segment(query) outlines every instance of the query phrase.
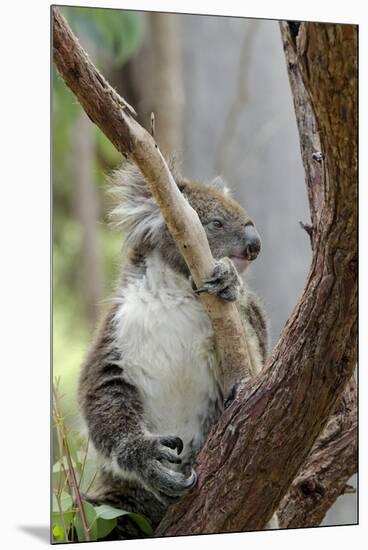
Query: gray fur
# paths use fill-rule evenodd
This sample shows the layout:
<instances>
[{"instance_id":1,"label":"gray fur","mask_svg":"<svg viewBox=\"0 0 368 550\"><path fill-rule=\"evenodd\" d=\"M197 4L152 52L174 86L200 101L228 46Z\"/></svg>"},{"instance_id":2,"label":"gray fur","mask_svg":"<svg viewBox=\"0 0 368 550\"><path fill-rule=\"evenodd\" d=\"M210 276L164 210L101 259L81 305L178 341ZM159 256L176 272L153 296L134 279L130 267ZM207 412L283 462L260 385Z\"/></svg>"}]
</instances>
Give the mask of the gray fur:
<instances>
[{"instance_id":1,"label":"gray fur","mask_svg":"<svg viewBox=\"0 0 368 550\"><path fill-rule=\"evenodd\" d=\"M114 217L125 232L128 261L121 278L115 302L102 324L82 369L79 386L79 399L90 437L99 457L100 465L97 483L88 498L94 502L104 502L148 516L155 528L168 506L196 484L195 461L198 450L202 447L211 428L217 421L223 410L222 384L211 339L211 328L206 312L190 286L188 270L138 170L128 165L116 173L114 195L120 200L114 211ZM217 182L211 187L177 178L178 186L197 212L206 231L216 265L212 275L199 290L216 294L229 301L239 300L242 319L255 363L262 369L267 351L267 330L264 313L256 297L246 288L229 256L244 255L244 228L253 223L244 210L227 195L226 189ZM165 429L157 433L166 404L155 400L159 382L163 387L176 377L176 369L182 369L180 384L199 392L197 397L183 394L181 388L162 395L177 395L178 401L167 404L167 416L193 422L193 433L184 425L177 425L182 437ZM134 348L140 353L140 344L132 342L138 329L143 335L142 346L150 346L156 356L144 357L145 366L134 355ZM192 369L181 362L193 357L196 339L201 332L205 335L196 362L204 361L203 366ZM172 352L171 343L178 340L177 354L178 366L167 364L167 354ZM136 536L123 518L118 538ZM158 303L165 317L150 318ZM166 314L177 321L168 324L168 333L163 333ZM218 219L224 224L220 231L212 221ZM135 291L139 302L134 307ZM161 356L166 364L156 363ZM150 363L157 365L150 373ZM146 317L139 317L144 310ZM182 328L176 322L184 322Z\"/></svg>"},{"instance_id":2,"label":"gray fur","mask_svg":"<svg viewBox=\"0 0 368 550\"><path fill-rule=\"evenodd\" d=\"M111 182L110 193L116 203L111 213L111 219L116 226L120 228L126 233L125 243L126 247L133 243L141 242L145 242L156 245L163 230L165 225L159 208L151 194L140 171L133 164L127 163L124 166L114 172L111 177Z\"/></svg>"}]
</instances>

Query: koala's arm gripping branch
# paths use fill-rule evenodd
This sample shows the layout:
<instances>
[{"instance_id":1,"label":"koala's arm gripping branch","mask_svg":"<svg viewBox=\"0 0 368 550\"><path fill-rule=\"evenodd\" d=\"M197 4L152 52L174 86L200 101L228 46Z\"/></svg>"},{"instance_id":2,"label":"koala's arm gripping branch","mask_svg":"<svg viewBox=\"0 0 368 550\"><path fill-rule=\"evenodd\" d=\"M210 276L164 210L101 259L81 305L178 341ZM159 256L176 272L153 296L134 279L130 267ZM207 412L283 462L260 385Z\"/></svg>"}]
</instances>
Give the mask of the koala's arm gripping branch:
<instances>
[{"instance_id":1,"label":"koala's arm gripping branch","mask_svg":"<svg viewBox=\"0 0 368 550\"><path fill-rule=\"evenodd\" d=\"M213 270L214 262L204 230L196 213L181 194L159 149L151 135L132 118L135 113L132 107L120 97L93 65L57 8L53 7L53 58L60 74L67 85L74 93L91 120L96 124L122 154L134 162L143 173L152 193L160 208L168 227L190 270L197 287L201 286L203 281ZM205 294L201 296L213 325L218 353L222 361L225 393L227 395L234 383L246 378L253 372L240 318L235 304L226 302L215 296Z\"/></svg>"}]
</instances>

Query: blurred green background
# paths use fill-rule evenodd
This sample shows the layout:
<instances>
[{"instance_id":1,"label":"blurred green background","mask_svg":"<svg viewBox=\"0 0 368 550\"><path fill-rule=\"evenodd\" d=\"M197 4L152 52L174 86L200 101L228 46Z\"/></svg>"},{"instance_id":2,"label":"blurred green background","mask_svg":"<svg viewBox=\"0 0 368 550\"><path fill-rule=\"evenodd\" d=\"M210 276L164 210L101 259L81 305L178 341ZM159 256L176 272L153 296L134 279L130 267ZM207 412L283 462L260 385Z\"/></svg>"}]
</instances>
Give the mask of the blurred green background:
<instances>
[{"instance_id":1,"label":"blurred green background","mask_svg":"<svg viewBox=\"0 0 368 550\"><path fill-rule=\"evenodd\" d=\"M106 201L104 190L106 174L121 162L121 157L97 127L90 123L76 99L54 69L52 102L53 134L52 164L53 168L53 375L60 378L60 388L63 395L63 404L70 422L74 424L77 416L75 393L78 372L99 314L104 306L104 300L111 294L112 282L118 268L122 237L108 225ZM122 11L72 7L65 7L60 10L103 74L121 69L140 45L141 38L141 14Z\"/></svg>"}]
</instances>

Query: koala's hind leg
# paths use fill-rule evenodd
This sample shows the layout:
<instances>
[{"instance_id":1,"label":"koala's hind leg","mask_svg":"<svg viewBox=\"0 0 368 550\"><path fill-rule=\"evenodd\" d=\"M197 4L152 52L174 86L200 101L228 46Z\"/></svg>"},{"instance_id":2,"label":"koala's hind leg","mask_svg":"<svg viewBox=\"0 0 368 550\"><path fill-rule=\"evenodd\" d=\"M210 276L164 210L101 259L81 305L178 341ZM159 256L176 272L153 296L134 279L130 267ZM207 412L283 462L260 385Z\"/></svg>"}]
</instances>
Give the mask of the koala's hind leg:
<instances>
[{"instance_id":1,"label":"koala's hind leg","mask_svg":"<svg viewBox=\"0 0 368 550\"><path fill-rule=\"evenodd\" d=\"M125 511L132 512L145 516L149 521L153 529L157 527L167 508L167 505L162 503L151 493L135 482L122 479L107 471L101 470L98 473L92 489L89 493L82 497L93 505L106 504ZM106 540L116 540L141 538L146 536L135 522L128 516L123 516L118 519L118 525L108 537Z\"/></svg>"}]
</instances>

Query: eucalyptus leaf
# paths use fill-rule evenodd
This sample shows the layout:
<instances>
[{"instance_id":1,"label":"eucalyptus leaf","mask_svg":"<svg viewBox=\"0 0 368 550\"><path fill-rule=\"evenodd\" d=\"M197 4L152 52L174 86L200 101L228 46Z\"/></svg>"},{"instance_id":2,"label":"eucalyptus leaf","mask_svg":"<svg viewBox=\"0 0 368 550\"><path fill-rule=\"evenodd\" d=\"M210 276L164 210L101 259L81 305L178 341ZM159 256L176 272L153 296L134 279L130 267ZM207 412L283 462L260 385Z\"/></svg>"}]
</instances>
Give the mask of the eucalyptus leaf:
<instances>
[{"instance_id":1,"label":"eucalyptus leaf","mask_svg":"<svg viewBox=\"0 0 368 550\"><path fill-rule=\"evenodd\" d=\"M86 519L87 526L89 530L89 537L91 541L95 541L98 539L97 520L96 512L94 508L89 502L83 501L83 506ZM75 516L74 523L76 529L79 542L85 541L85 538L80 511L78 511Z\"/></svg>"},{"instance_id":2,"label":"eucalyptus leaf","mask_svg":"<svg viewBox=\"0 0 368 550\"><path fill-rule=\"evenodd\" d=\"M153 534L153 529L150 522L145 516L135 513L130 513L130 517L134 520L141 530L145 535L149 536Z\"/></svg>"},{"instance_id":3,"label":"eucalyptus leaf","mask_svg":"<svg viewBox=\"0 0 368 550\"><path fill-rule=\"evenodd\" d=\"M103 505L96 506L95 509L97 517L104 519L112 519L125 515L130 514L130 512L126 511L107 505L103 504Z\"/></svg>"},{"instance_id":4,"label":"eucalyptus leaf","mask_svg":"<svg viewBox=\"0 0 368 550\"><path fill-rule=\"evenodd\" d=\"M57 472L53 472L52 475L52 479L54 491L55 490L59 489L57 488L65 487L65 482L66 476L64 472L63 471L59 471Z\"/></svg>"},{"instance_id":5,"label":"eucalyptus leaf","mask_svg":"<svg viewBox=\"0 0 368 550\"><path fill-rule=\"evenodd\" d=\"M65 534L63 528L57 525L54 525L52 531L53 539L54 543L56 541L65 541Z\"/></svg>"},{"instance_id":6,"label":"eucalyptus leaf","mask_svg":"<svg viewBox=\"0 0 368 550\"><path fill-rule=\"evenodd\" d=\"M57 538L60 541L65 541L69 540L65 537L64 524L67 531L67 533L70 529L73 519L74 511L62 512L64 513L57 512L53 512L52 517L52 524L53 528L52 530L53 534L53 538Z\"/></svg>"},{"instance_id":7,"label":"eucalyptus leaf","mask_svg":"<svg viewBox=\"0 0 368 550\"><path fill-rule=\"evenodd\" d=\"M91 461L92 460L87 460L84 466L84 469L82 474L81 475L80 484L80 488L81 492L86 493L88 493L93 486L93 482L96 477L96 464Z\"/></svg>"},{"instance_id":8,"label":"eucalyptus leaf","mask_svg":"<svg viewBox=\"0 0 368 550\"><path fill-rule=\"evenodd\" d=\"M144 534L148 535L152 535L153 531L152 527L148 519L144 516L140 514L132 512L126 511L107 505L100 505L95 508L96 512L98 518L106 519L107 520L116 518L127 515L135 522Z\"/></svg>"},{"instance_id":9,"label":"eucalyptus leaf","mask_svg":"<svg viewBox=\"0 0 368 550\"><path fill-rule=\"evenodd\" d=\"M69 468L68 463L66 456L63 456L61 459L54 463L53 468L53 472L56 473L62 471L68 471ZM75 468L76 464L74 460L72 458L72 461L71 461L74 468Z\"/></svg>"},{"instance_id":10,"label":"eucalyptus leaf","mask_svg":"<svg viewBox=\"0 0 368 550\"><path fill-rule=\"evenodd\" d=\"M58 500L54 492L53 497L53 511L56 512L65 512L71 508L73 503L73 500L71 496L67 492L63 491L62 492Z\"/></svg>"},{"instance_id":11,"label":"eucalyptus leaf","mask_svg":"<svg viewBox=\"0 0 368 550\"><path fill-rule=\"evenodd\" d=\"M99 517L97 520L98 539L102 539L104 538L111 533L111 531L115 528L117 524L117 520L116 518L112 519L106 519Z\"/></svg>"}]
</instances>

